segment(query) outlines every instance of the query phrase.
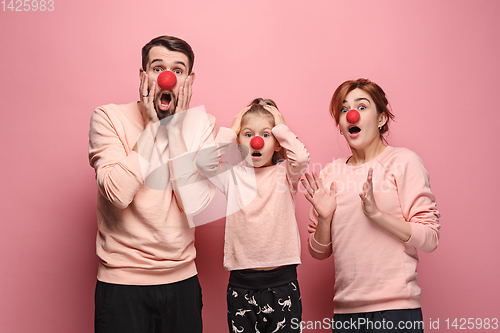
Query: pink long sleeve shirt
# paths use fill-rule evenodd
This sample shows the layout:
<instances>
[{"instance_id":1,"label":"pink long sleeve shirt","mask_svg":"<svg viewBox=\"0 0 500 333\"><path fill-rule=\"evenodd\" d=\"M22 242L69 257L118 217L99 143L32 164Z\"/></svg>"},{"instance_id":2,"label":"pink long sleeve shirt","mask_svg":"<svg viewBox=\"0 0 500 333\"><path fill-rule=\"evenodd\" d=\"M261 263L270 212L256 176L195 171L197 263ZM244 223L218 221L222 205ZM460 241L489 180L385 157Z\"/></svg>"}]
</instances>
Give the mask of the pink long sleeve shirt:
<instances>
[{"instance_id":1,"label":"pink long sleeve shirt","mask_svg":"<svg viewBox=\"0 0 500 333\"><path fill-rule=\"evenodd\" d=\"M300 264L300 237L295 216L295 198L299 180L309 162L309 154L303 145L285 124L272 128L272 133L282 147L287 148L287 159L272 166L257 168L238 162L242 160L237 149L231 153L226 151L236 147L228 147L236 138L236 134L230 129L221 127L216 138L217 148L195 161L199 169L227 198L227 213L225 229L224 258L224 268L229 271L253 268L262 268L296 264Z\"/></svg>"},{"instance_id":2,"label":"pink long sleeve shirt","mask_svg":"<svg viewBox=\"0 0 500 333\"><path fill-rule=\"evenodd\" d=\"M194 244L194 229L189 226L189 218L203 209L210 201L216 190L198 171L194 162L194 155L205 145L212 144L215 125L215 119L203 111L202 107L188 110L183 124L182 133L188 152L173 159L169 158L168 140L164 133L165 129L159 122L154 125L156 140L156 147L150 157L141 156L133 149L140 135L153 135L150 128L144 129L144 122L136 102L124 105L109 104L98 108L92 113L89 136L89 156L90 164L95 170L98 189L97 217L98 231L96 242L97 254L100 260L98 272L98 280L110 283L132 285L153 285L171 283L186 279L196 274L194 259L196 255Z\"/></svg>"},{"instance_id":3,"label":"pink long sleeve shirt","mask_svg":"<svg viewBox=\"0 0 500 333\"><path fill-rule=\"evenodd\" d=\"M310 216L312 223L309 228L309 249L312 256L318 259L325 259L333 253L335 265L334 306L334 313L353 313L379 311L393 309L408 309L420 307L420 296L421 290L417 283L418 274L417 269L418 258L417 249L429 252L433 251L438 244L440 226L438 220L440 215L436 208L435 198L430 189L429 176L420 158L409 149L388 147L378 157L361 165L353 166L346 164L346 158L336 160L321 171L320 176L326 189L334 182L336 186L337 209L334 214L331 231L332 242L326 245L320 244L313 237L317 224L317 216L312 208ZM380 210L402 220L409 222L411 227L411 238L405 243L377 226L364 215L360 195L370 167L374 169L373 174L374 194L376 202Z\"/></svg>"}]
</instances>

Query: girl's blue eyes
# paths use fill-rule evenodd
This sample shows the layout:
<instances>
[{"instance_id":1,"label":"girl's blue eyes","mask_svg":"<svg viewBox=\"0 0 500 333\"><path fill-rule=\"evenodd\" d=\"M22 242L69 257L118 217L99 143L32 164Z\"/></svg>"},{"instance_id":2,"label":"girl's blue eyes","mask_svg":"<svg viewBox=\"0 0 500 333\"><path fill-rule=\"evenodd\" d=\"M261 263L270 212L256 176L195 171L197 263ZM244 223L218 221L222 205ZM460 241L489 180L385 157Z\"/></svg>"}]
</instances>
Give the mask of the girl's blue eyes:
<instances>
[{"instance_id":1,"label":"girl's blue eyes","mask_svg":"<svg viewBox=\"0 0 500 333\"><path fill-rule=\"evenodd\" d=\"M266 138L270 136L270 134L266 133L265 133L261 135L263 138ZM248 137L249 137L249 138L253 136L251 133L247 133L243 136Z\"/></svg>"}]
</instances>

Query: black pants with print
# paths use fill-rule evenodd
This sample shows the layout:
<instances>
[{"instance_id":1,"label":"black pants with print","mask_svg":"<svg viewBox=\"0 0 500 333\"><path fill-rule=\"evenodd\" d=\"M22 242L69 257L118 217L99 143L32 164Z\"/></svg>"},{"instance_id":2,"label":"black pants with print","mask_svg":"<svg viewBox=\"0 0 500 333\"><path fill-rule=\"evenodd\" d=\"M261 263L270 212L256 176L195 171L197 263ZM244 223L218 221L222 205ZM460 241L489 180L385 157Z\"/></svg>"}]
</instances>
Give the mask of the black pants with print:
<instances>
[{"instance_id":1,"label":"black pants with print","mask_svg":"<svg viewBox=\"0 0 500 333\"><path fill-rule=\"evenodd\" d=\"M300 332L300 326L302 311L301 297L297 277L296 264L277 269L268 271L245 270L231 271L227 292L228 315L228 325L230 333L273 333Z\"/></svg>"}]
</instances>

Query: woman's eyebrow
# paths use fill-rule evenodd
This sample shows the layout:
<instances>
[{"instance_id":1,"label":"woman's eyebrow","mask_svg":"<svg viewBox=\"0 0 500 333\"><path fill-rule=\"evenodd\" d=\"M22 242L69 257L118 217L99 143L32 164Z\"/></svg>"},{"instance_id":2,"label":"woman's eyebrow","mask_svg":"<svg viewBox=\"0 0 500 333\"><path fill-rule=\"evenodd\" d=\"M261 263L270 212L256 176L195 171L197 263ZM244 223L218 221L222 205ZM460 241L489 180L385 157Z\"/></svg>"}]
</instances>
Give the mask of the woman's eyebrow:
<instances>
[{"instance_id":1,"label":"woman's eyebrow","mask_svg":"<svg viewBox=\"0 0 500 333\"><path fill-rule=\"evenodd\" d=\"M366 100L367 102L371 104L370 100L366 98L362 97L355 99L355 102L358 102L362 100Z\"/></svg>"}]
</instances>

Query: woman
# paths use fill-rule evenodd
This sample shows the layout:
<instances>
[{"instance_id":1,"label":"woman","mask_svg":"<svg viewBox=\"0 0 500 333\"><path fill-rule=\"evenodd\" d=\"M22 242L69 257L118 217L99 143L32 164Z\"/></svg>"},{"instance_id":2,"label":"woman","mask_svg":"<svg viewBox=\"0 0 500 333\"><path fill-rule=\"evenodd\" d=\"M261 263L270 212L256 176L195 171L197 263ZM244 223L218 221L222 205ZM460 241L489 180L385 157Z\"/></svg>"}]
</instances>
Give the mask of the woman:
<instances>
[{"instance_id":1,"label":"woman","mask_svg":"<svg viewBox=\"0 0 500 333\"><path fill-rule=\"evenodd\" d=\"M309 226L309 251L314 258L325 259L334 253L335 269L335 284L333 332L369 332L404 329L410 332L423 332L423 325L420 304L420 289L417 283L418 249L431 253L438 245L440 226L438 220L440 216L430 187L428 174L419 157L409 149L386 146L384 135L388 130L388 122L394 117L388 107L388 102L384 92L377 84L365 78L342 83L334 93L330 106L330 112L351 150L352 156L336 160L321 171L319 176L306 174L306 181L302 179L307 200L313 205L310 216L312 222Z\"/></svg>"}]
</instances>

